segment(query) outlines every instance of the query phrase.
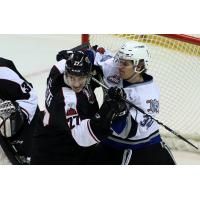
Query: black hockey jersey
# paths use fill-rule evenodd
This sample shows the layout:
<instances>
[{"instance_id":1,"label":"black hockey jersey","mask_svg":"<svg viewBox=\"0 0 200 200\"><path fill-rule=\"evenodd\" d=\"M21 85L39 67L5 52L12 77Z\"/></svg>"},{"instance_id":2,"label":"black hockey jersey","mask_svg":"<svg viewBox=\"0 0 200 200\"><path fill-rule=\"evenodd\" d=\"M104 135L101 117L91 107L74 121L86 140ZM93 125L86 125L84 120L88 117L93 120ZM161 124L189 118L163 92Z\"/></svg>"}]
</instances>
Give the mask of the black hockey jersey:
<instances>
[{"instance_id":1,"label":"black hockey jersey","mask_svg":"<svg viewBox=\"0 0 200 200\"><path fill-rule=\"evenodd\" d=\"M45 106L46 106L45 115L43 121L44 126L49 126L57 130L62 130L67 132L65 133L73 137L76 142L81 146L90 146L100 141L93 132L90 127L90 120L95 114L99 109L97 101L94 95L85 87L80 93L76 93L64 83L64 76L65 60L61 60L53 67L48 78L47 83L46 97ZM91 102L89 100L92 94L95 100Z\"/></svg>"},{"instance_id":2,"label":"black hockey jersey","mask_svg":"<svg viewBox=\"0 0 200 200\"><path fill-rule=\"evenodd\" d=\"M103 137L105 138L109 132L106 128L106 135L102 135L104 127L100 130L96 131L92 130L90 123L91 119L99 109L95 94L94 97L94 101L90 102L91 92L85 87L80 93L76 93L64 83L64 73L66 60L63 59L54 65L51 70L47 80L47 84L44 115L34 138L34 145L32 159L32 164L84 164L88 156L89 149L93 147L93 145L99 142Z\"/></svg>"}]
</instances>

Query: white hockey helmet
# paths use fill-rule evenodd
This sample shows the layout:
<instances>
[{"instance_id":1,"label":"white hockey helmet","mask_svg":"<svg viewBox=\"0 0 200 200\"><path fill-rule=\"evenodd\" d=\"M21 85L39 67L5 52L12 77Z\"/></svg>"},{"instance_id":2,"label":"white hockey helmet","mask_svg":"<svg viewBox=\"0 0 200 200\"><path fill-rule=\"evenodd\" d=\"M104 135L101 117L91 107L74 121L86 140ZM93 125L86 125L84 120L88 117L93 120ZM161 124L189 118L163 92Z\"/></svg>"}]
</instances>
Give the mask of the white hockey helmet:
<instances>
[{"instance_id":1,"label":"white hockey helmet","mask_svg":"<svg viewBox=\"0 0 200 200\"><path fill-rule=\"evenodd\" d=\"M122 45L122 46L119 51L118 51L116 55L116 59L126 60L130 60L134 62L132 63L137 66L141 60L144 60L144 67L145 69L148 65L148 61L149 63L150 55L147 46L142 43L141 43L134 41L129 41Z\"/></svg>"}]
</instances>

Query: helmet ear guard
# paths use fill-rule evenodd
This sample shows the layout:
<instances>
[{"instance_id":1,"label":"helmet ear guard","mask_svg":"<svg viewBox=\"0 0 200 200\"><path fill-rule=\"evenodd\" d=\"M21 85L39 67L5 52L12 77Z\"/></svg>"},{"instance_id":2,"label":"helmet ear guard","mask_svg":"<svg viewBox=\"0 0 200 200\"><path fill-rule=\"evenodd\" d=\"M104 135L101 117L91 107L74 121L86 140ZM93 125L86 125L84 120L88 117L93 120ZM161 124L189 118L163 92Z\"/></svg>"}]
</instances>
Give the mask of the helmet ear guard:
<instances>
[{"instance_id":1,"label":"helmet ear guard","mask_svg":"<svg viewBox=\"0 0 200 200\"><path fill-rule=\"evenodd\" d=\"M138 64L135 64L134 62L134 67L135 65L134 70L135 72L140 74L141 73L145 71L146 70L145 66L144 59L141 59ZM137 69L140 68L140 70Z\"/></svg>"}]
</instances>

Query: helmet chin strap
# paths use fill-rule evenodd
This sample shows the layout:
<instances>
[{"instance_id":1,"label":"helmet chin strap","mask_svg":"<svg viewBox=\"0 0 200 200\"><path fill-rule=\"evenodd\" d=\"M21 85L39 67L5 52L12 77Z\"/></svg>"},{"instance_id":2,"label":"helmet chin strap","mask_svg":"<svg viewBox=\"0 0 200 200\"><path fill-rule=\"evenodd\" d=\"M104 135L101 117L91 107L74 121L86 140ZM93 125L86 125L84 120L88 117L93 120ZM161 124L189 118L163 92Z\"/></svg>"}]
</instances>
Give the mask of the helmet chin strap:
<instances>
[{"instance_id":1,"label":"helmet chin strap","mask_svg":"<svg viewBox=\"0 0 200 200\"><path fill-rule=\"evenodd\" d=\"M63 74L64 79L64 83L69 86L69 84L65 74Z\"/></svg>"},{"instance_id":2,"label":"helmet chin strap","mask_svg":"<svg viewBox=\"0 0 200 200\"><path fill-rule=\"evenodd\" d=\"M139 71L138 72L137 67L135 67L134 70L133 74L128 78L123 80L129 81L133 80L146 69L144 67L143 69Z\"/></svg>"}]
</instances>

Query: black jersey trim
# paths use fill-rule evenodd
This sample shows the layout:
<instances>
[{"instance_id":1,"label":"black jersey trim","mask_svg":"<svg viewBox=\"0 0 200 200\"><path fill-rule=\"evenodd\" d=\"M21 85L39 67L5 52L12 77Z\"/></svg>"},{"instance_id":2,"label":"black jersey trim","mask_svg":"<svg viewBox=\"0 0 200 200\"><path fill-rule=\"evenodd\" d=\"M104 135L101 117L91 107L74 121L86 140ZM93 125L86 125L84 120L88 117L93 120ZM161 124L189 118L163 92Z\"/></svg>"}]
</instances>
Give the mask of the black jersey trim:
<instances>
[{"instance_id":1,"label":"black jersey trim","mask_svg":"<svg viewBox=\"0 0 200 200\"><path fill-rule=\"evenodd\" d=\"M134 87L140 86L141 85L145 85L149 84L153 82L153 77L151 75L147 74L143 74L143 77L144 81L142 82L130 83L127 81L123 80L123 88Z\"/></svg>"}]
</instances>

